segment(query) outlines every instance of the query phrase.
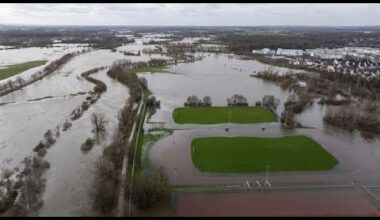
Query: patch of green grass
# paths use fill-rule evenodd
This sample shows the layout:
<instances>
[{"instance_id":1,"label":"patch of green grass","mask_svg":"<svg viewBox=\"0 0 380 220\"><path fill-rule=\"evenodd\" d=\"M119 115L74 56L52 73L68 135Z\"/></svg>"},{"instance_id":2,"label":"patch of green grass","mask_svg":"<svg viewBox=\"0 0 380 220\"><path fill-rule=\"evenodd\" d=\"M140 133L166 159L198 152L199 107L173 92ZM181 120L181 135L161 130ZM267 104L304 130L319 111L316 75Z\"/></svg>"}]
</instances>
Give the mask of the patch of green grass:
<instances>
[{"instance_id":1,"label":"patch of green grass","mask_svg":"<svg viewBox=\"0 0 380 220\"><path fill-rule=\"evenodd\" d=\"M260 173L266 171L266 165L270 165L270 172L283 171L316 171L329 170L335 167L338 162L334 157L319 144L309 137L301 136L290 136L275 138L247 137L210 137L194 139L191 144L191 152L193 164L202 172L229 173Z\"/></svg>"},{"instance_id":2,"label":"patch of green grass","mask_svg":"<svg viewBox=\"0 0 380 220\"><path fill-rule=\"evenodd\" d=\"M269 110L265 108L261 107L181 107L174 110L172 114L174 122L180 124L184 124L188 123L195 124L208 124L227 123L231 122L232 123L246 124L251 123L257 123L276 122L276 115Z\"/></svg>"},{"instance_id":3,"label":"patch of green grass","mask_svg":"<svg viewBox=\"0 0 380 220\"><path fill-rule=\"evenodd\" d=\"M141 158L142 152L144 141L144 130L141 128L138 139L138 143L136 147L137 147L136 154L136 171L137 173L140 172L141 166ZM148 111L149 113L149 109L147 108L145 108L143 115L143 121L145 118Z\"/></svg>"},{"instance_id":4,"label":"patch of green grass","mask_svg":"<svg viewBox=\"0 0 380 220\"><path fill-rule=\"evenodd\" d=\"M148 66L144 67L136 68L129 70L130 73L142 73L146 72L155 73L169 73L168 68L167 66L155 66L153 67Z\"/></svg>"},{"instance_id":5,"label":"patch of green grass","mask_svg":"<svg viewBox=\"0 0 380 220\"><path fill-rule=\"evenodd\" d=\"M43 65L48 61L46 60L36 60L38 61L33 61L22 63L11 65L10 65L3 69L0 69L0 80L5 79L23 72L27 70L38 66Z\"/></svg>"}]
</instances>

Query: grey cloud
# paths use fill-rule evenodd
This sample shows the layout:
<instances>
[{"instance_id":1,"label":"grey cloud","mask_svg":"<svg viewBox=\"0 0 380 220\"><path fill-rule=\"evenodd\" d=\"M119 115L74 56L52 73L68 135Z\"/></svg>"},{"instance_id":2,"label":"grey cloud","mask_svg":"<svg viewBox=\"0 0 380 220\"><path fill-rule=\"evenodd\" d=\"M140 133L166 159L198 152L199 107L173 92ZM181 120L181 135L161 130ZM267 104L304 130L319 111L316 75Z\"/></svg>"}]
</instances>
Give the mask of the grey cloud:
<instances>
[{"instance_id":1,"label":"grey cloud","mask_svg":"<svg viewBox=\"0 0 380 220\"><path fill-rule=\"evenodd\" d=\"M142 4L0 4L0 20L6 23L23 24L38 24L99 25L254 25L371 25L379 25L380 17L380 4L147 4Z\"/></svg>"}]
</instances>

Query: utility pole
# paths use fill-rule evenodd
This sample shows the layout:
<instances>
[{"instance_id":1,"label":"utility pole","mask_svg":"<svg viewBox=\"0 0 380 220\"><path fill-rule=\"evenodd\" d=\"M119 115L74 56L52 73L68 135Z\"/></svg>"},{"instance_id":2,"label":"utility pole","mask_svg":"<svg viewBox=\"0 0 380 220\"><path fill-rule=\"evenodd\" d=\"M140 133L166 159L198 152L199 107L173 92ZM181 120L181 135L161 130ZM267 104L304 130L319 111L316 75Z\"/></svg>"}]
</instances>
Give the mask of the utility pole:
<instances>
[{"instance_id":1,"label":"utility pole","mask_svg":"<svg viewBox=\"0 0 380 220\"><path fill-rule=\"evenodd\" d=\"M266 165L266 176L265 180L266 178L264 186L265 185L267 187L271 187L271 185L268 180L268 174L270 166L271 165Z\"/></svg>"},{"instance_id":2,"label":"utility pole","mask_svg":"<svg viewBox=\"0 0 380 220\"><path fill-rule=\"evenodd\" d=\"M268 182L268 171L270 166L268 165L266 165L266 177L265 182Z\"/></svg>"},{"instance_id":3,"label":"utility pole","mask_svg":"<svg viewBox=\"0 0 380 220\"><path fill-rule=\"evenodd\" d=\"M231 113L232 113L230 109L229 111L229 122L231 125Z\"/></svg>"}]
</instances>

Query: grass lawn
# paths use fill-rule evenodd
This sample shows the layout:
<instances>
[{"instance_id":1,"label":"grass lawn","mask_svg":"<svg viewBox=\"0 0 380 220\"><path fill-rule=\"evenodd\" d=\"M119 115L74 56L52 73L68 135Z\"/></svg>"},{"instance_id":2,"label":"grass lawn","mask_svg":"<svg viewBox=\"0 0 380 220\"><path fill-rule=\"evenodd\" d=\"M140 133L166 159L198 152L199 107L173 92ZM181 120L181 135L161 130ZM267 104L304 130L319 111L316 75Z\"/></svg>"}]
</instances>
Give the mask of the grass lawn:
<instances>
[{"instance_id":1,"label":"grass lawn","mask_svg":"<svg viewBox=\"0 0 380 220\"><path fill-rule=\"evenodd\" d=\"M17 64L6 66L8 67L4 69L0 69L0 80L5 79L14 75L16 75L23 72L27 70L38 66L43 65L48 61L46 60L36 60L38 61L33 61Z\"/></svg>"},{"instance_id":2,"label":"grass lawn","mask_svg":"<svg viewBox=\"0 0 380 220\"><path fill-rule=\"evenodd\" d=\"M266 165L270 165L270 172L279 171L319 171L332 169L338 162L332 155L311 138L304 136L285 136L287 137L273 138L249 137L210 137L194 139L191 144L191 151L193 164L202 172L229 173L258 173L266 171Z\"/></svg>"},{"instance_id":3,"label":"grass lawn","mask_svg":"<svg viewBox=\"0 0 380 220\"><path fill-rule=\"evenodd\" d=\"M188 123L193 124L207 124L228 123L231 119L231 123L238 123L242 124L255 123L276 122L276 115L271 112L265 108L261 107L181 107L174 110L172 114L174 122L180 124L184 124Z\"/></svg>"},{"instance_id":4,"label":"grass lawn","mask_svg":"<svg viewBox=\"0 0 380 220\"><path fill-rule=\"evenodd\" d=\"M168 73L168 67L166 66L161 66L151 67L148 66L144 67L136 68L129 70L131 73L141 73L145 72L156 73Z\"/></svg>"}]
</instances>

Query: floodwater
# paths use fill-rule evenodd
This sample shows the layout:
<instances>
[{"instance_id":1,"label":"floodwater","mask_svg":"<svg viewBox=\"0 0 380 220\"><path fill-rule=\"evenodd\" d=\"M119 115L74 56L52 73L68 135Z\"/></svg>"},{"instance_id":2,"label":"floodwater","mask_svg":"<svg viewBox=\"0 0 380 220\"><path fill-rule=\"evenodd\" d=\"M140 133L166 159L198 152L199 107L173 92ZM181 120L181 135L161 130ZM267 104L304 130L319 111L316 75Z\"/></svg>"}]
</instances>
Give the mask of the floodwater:
<instances>
[{"instance_id":1,"label":"floodwater","mask_svg":"<svg viewBox=\"0 0 380 220\"><path fill-rule=\"evenodd\" d=\"M41 48L37 47L33 47L16 49L0 50L0 68L4 68L8 65L17 64L31 61L40 60L45 60L49 61L45 64L28 70L20 74L10 77L6 79L0 80L0 83L3 83L9 80L13 80L19 76L25 79L29 78L32 74L42 69L50 63L50 62L60 58L65 54L69 53L83 50L88 48L86 44L53 44L52 47L43 47Z\"/></svg>"},{"instance_id":2,"label":"floodwater","mask_svg":"<svg viewBox=\"0 0 380 220\"><path fill-rule=\"evenodd\" d=\"M250 192L234 193L184 193L178 196L177 216L272 216L358 216L378 216L380 213L366 200L356 191L348 189L338 189L333 190L309 190L291 191L287 190L281 191Z\"/></svg>"},{"instance_id":3,"label":"floodwater","mask_svg":"<svg viewBox=\"0 0 380 220\"><path fill-rule=\"evenodd\" d=\"M281 88L270 82L266 82L249 76L256 71L264 70L270 66L251 60L240 60L233 56L235 58L230 58L225 54L218 55L210 53L203 53L204 59L193 63L180 63L168 69L172 74L164 73L160 74L154 73L140 75L147 79L149 88L153 93L161 102L161 109L151 118L151 122L164 121L167 127L185 128L189 126L183 125L184 126L174 125L171 119L171 112L177 107L182 106L188 96L195 95L201 98L206 95L211 97L213 106L227 106L227 99L236 93L241 94L247 98L249 105L254 105L256 101L261 101L264 95L273 95L281 101L277 112L281 112L283 108L283 102L288 98L288 92L284 92ZM274 68L281 72L288 71L285 68ZM198 53L194 56L202 55L202 53Z\"/></svg>"},{"instance_id":4,"label":"floodwater","mask_svg":"<svg viewBox=\"0 0 380 220\"><path fill-rule=\"evenodd\" d=\"M85 100L85 95L77 93L86 93L92 90L93 84L80 77L82 72L98 67L110 65L115 61L121 59L129 59L133 61L146 61L152 58L149 56L124 56L123 54L106 50L97 50L77 56L53 73L34 83L14 92L0 98L0 103L10 103L0 106L0 131L2 135L0 137L0 163L5 167L13 167L24 157L29 154L38 143L46 130L55 128L55 126L67 119L71 112ZM35 101L30 100L43 98L50 96L54 98L48 98ZM112 86L107 91L113 91ZM164 56L154 56L158 58Z\"/></svg>"},{"instance_id":5,"label":"floodwater","mask_svg":"<svg viewBox=\"0 0 380 220\"><path fill-rule=\"evenodd\" d=\"M151 149L149 157L153 164L157 166L163 166L168 174L171 183L184 184L214 184L241 183L248 178L251 180L264 178L262 174L251 175L243 174L215 174L199 172L192 163L191 159L190 144L192 139L203 136L260 136L267 137L302 134L313 138L336 157L340 162L332 171L322 172L271 173L271 181L276 182L309 181L350 181L354 179L365 181L380 178L380 148L380 141L376 139L369 141L362 139L358 134L345 131L323 123L323 117L326 107L315 103L297 116L298 121L303 125L310 128L291 131L281 129L279 122L253 125L220 124L214 125L197 125L193 124L181 125L173 123L171 112L177 107L182 107L188 96L197 95L201 98L207 95L211 97L213 106L226 106L226 99L236 93L244 95L248 101L249 105L253 105L265 95L274 95L280 101L276 112L279 116L283 109L283 105L290 93L281 89L277 84L248 76L270 66L251 60L242 60L223 54L206 54L203 60L192 63L182 63L172 67L170 71L176 74L170 74L162 73L144 74L148 81L149 88L161 102L161 107L149 122L164 122L165 127L184 130L176 130L173 134L158 141ZM274 68L281 72L286 72L287 68ZM229 132L224 131L226 127L230 128ZM266 127L265 132L260 129ZM174 168L178 168L177 174Z\"/></svg>"},{"instance_id":6,"label":"floodwater","mask_svg":"<svg viewBox=\"0 0 380 220\"><path fill-rule=\"evenodd\" d=\"M251 60L242 60L223 54L205 54L205 59L192 63L184 63L173 66L170 70L173 74L157 73L144 75L152 92L161 102L161 107L149 122L162 122L168 128L176 129L172 135L162 138L151 147L149 153L149 159L153 165L164 168L171 184L178 185L193 184L197 185L232 184L242 185L246 181L253 183L257 180L263 184L266 178L265 173L253 174L225 174L200 172L193 164L191 158L191 141L196 138L210 136L236 136L279 137L289 135L303 135L313 138L332 154L340 163L330 171L308 172L269 172L268 179L272 186L281 185L312 185L317 183L325 186L338 183L350 184L354 180L364 183L380 181L380 138L366 141L356 132L349 132L324 123L323 118L327 106L317 104L317 100L297 116L297 120L306 128L291 130L282 130L279 122L248 125L231 124L201 125L192 124L180 125L173 122L171 113L177 107L182 107L188 96L197 95L201 98L207 95L211 97L213 106L226 106L226 99L236 93L241 94L247 98L249 105L253 105L265 95L273 95L280 100L276 112L279 116L283 109L283 104L291 93L282 89L274 83L248 76L270 66ZM356 190L348 190L344 191L335 189L314 191L297 189L290 192L272 192L262 193L258 192L226 193L187 193L179 195L177 202L177 215L182 216L324 216L372 216L380 214L371 203ZM288 70L284 68L274 68L282 73ZM225 127L230 128L227 133ZM262 127L266 128L263 132Z\"/></svg>"},{"instance_id":7,"label":"floodwater","mask_svg":"<svg viewBox=\"0 0 380 220\"><path fill-rule=\"evenodd\" d=\"M251 60L240 60L235 56L226 54L200 53L205 59L191 63L182 63L169 67L169 73L150 73L138 74L148 80L148 87L161 103L161 108L151 117L150 122L163 122L166 128L181 129L162 139L152 146L149 155L152 164L163 167L168 174L170 183L181 184L240 184L245 181L263 180L264 174L249 175L245 174L213 174L199 172L191 162L190 141L196 137L228 135L233 136L243 135L268 137L301 134L311 137L332 153L340 162L333 170L326 172L288 173L270 173L270 183L316 182L315 181L329 182L359 180L364 181L380 180L380 140L365 141L356 133L352 133L324 124L322 118L327 107L315 103L298 116L298 120L304 125L312 128L290 131L281 129L279 122L251 125L222 124L218 125L178 125L173 122L171 112L177 107L181 107L189 95L210 96L214 106L226 106L226 99L237 93L245 96L251 106L265 95L273 95L280 100L276 113L280 114L289 93L273 83L249 76L271 66ZM95 86L79 76L82 72L98 67L111 65L115 60L128 59L132 61L147 61L153 58L169 58L158 54L135 56L125 56L122 52L127 51L136 53L145 48L154 48L154 45L143 45L144 42L161 37L153 35L137 39L135 43L125 45L118 48L116 52L105 50L92 51L75 57L55 72L39 81L0 98L0 103L9 103L0 106L0 163L2 168L13 168L26 156L32 154L34 148L42 138L46 130L51 129L68 119L71 112L85 100L86 94ZM109 78L104 70L92 75L107 84L107 90L96 103L91 106L67 131L63 132L45 156L51 166L46 174L47 184L43 199L45 204L40 211L40 216L82 216L95 215L90 206L89 192L93 177L93 164L109 142L117 125L117 114L129 96L127 87ZM39 59L55 60L70 50L57 52L65 47L56 48L31 48L0 51L6 58L0 66ZM92 150L83 154L79 146L89 137L95 137L91 131L90 116L92 112L105 113L108 122L106 134L100 138ZM274 69L284 73L288 69L275 67ZM16 58L18 54L23 54L24 58ZM230 131L226 133L226 126L230 127ZM174 168L178 168L178 172L174 172ZM260 130L264 126L266 131ZM28 55L35 53L34 57Z\"/></svg>"},{"instance_id":8,"label":"floodwater","mask_svg":"<svg viewBox=\"0 0 380 220\"><path fill-rule=\"evenodd\" d=\"M117 116L118 112L123 106L129 95L127 87L117 81L113 80L106 75L106 70L104 70L92 75L92 76L104 82L107 86L107 90L96 103L89 108L79 119L74 122L72 127L68 130L58 139L56 144L49 150L46 159L50 162L51 166L46 175L47 179L47 187L43 197L44 205L40 212L40 216L75 216L92 215L91 202L89 195L89 191L93 182L94 172L94 163L101 154L103 149L112 141L112 137L118 124ZM89 137L96 138L95 134L91 132L92 126L90 121L90 117L93 112L105 114L108 121L106 128L106 133L102 135L98 135L99 142L87 153L83 153L80 148L81 144Z\"/></svg>"},{"instance_id":9,"label":"floodwater","mask_svg":"<svg viewBox=\"0 0 380 220\"><path fill-rule=\"evenodd\" d=\"M0 98L0 103L4 103L0 107L0 159L1 167L11 169L17 166L23 158L33 154L33 150L48 129L53 130L59 125L70 118L70 113L84 101L88 92L92 90L95 85L80 77L81 73L91 69L103 66L110 66L115 60L128 59L133 62L142 61L147 61L153 58L161 58L168 59L168 57L157 55L126 56L122 53L105 50L94 50L89 52L76 56L56 71L41 80ZM40 216L64 216L93 215L94 213L90 206L89 190L93 179L93 167L96 160L104 148L111 140L118 123L117 116L118 112L125 104L129 96L128 87L110 78L106 74L107 69L92 75L107 84L107 90L96 103L91 106L80 118L72 122L72 127L65 131L61 131L54 145L49 148L45 158L50 164L50 168L45 175L47 180L46 189L43 195L44 205L40 211ZM96 138L97 142L93 149L87 153L82 153L80 146L87 138L96 136L91 132L90 114L94 112L104 113L108 121L106 133ZM144 46L140 38L136 44L129 44L119 47L118 50L141 50ZM43 48L37 52L37 58L48 56ZM61 55L55 55L58 59ZM18 59L15 63L21 62Z\"/></svg>"}]
</instances>

